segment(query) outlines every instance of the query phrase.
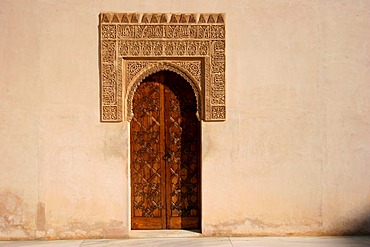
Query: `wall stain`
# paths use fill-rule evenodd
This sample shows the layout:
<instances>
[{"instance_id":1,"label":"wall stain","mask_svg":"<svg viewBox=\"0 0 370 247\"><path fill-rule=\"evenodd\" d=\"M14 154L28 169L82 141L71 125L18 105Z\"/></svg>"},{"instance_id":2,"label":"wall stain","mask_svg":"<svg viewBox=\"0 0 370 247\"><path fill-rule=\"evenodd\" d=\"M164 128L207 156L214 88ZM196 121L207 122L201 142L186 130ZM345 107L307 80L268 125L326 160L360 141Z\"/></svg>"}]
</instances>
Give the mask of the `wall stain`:
<instances>
[{"instance_id":1,"label":"wall stain","mask_svg":"<svg viewBox=\"0 0 370 247\"><path fill-rule=\"evenodd\" d=\"M32 239L32 226L27 222L25 218L26 212L25 207L26 207L22 199L16 194L9 191L0 192L0 239L8 240L11 239Z\"/></svg>"},{"instance_id":2,"label":"wall stain","mask_svg":"<svg viewBox=\"0 0 370 247\"><path fill-rule=\"evenodd\" d=\"M40 231L45 231L45 204L41 202L39 202L37 207L36 222L37 230Z\"/></svg>"},{"instance_id":3,"label":"wall stain","mask_svg":"<svg viewBox=\"0 0 370 247\"><path fill-rule=\"evenodd\" d=\"M292 228L291 222L281 223L267 223L259 219L255 218L244 218L242 219L236 219L227 221L223 221L217 224L210 224L205 227L205 232L203 232L203 236L236 236L234 237L243 236L321 236L326 234L322 231L306 229L308 230L287 231L287 228ZM307 227L310 227L310 225L302 224ZM249 234L247 229L248 229L251 228Z\"/></svg>"},{"instance_id":4,"label":"wall stain","mask_svg":"<svg viewBox=\"0 0 370 247\"><path fill-rule=\"evenodd\" d=\"M96 222L92 224L74 220L71 220L68 225L60 226L56 226L53 228L47 228L44 235L40 235L39 239L47 240L62 239L74 239L97 238L95 239L104 238L119 238L128 237L128 229L122 221L112 220L109 222Z\"/></svg>"},{"instance_id":5,"label":"wall stain","mask_svg":"<svg viewBox=\"0 0 370 247\"><path fill-rule=\"evenodd\" d=\"M107 158L117 158L122 159L123 157L127 157L127 147L128 141L122 133L127 133L126 132L126 128L125 128L121 131L117 131L122 134L118 135L116 129L108 129L105 134L104 139L103 148L102 150L104 154Z\"/></svg>"}]
</instances>

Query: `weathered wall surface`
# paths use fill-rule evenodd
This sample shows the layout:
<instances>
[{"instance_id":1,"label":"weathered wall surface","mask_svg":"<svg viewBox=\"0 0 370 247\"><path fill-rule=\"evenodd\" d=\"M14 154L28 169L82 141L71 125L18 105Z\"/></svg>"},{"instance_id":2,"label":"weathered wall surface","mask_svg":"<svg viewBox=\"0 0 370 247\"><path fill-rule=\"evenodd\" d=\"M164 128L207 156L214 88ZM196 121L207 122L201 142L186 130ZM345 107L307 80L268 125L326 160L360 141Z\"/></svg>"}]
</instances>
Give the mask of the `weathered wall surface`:
<instances>
[{"instance_id":1,"label":"weathered wall surface","mask_svg":"<svg viewBox=\"0 0 370 247\"><path fill-rule=\"evenodd\" d=\"M128 174L128 123L100 123L99 99L98 22L99 12L226 12L227 44L227 122L202 123L203 134L202 167L203 208L202 231L204 235L243 235L336 234L370 232L370 85L370 1L267 1L207 1L203 0L177 1L19 1L1 0L0 5L0 148L0 239L24 238L29 239L40 238L124 237L129 235Z\"/></svg>"}]
</instances>

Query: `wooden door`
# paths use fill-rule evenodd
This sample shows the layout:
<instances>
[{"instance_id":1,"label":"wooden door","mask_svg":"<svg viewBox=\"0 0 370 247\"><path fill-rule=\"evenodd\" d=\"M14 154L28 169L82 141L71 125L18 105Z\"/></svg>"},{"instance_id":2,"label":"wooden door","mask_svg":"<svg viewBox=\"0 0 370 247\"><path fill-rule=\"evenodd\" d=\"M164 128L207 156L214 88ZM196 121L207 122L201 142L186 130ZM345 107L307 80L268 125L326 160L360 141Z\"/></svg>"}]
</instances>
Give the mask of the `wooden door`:
<instances>
[{"instance_id":1,"label":"wooden door","mask_svg":"<svg viewBox=\"0 0 370 247\"><path fill-rule=\"evenodd\" d=\"M188 82L175 73L166 71L155 73L142 82L135 92L133 103L133 110L134 116L130 124L131 144L131 219L132 229L195 229L200 228L200 216L201 210L200 201L200 123L196 116L197 107L194 93Z\"/></svg>"}]
</instances>

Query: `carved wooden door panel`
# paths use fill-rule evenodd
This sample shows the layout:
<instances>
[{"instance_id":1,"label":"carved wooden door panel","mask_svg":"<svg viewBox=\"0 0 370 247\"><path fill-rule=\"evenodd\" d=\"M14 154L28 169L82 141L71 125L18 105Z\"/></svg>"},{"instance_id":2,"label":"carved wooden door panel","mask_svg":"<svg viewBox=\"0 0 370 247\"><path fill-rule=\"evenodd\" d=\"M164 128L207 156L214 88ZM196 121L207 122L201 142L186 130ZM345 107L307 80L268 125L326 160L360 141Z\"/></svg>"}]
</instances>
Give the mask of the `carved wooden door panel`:
<instances>
[{"instance_id":1,"label":"carved wooden door panel","mask_svg":"<svg viewBox=\"0 0 370 247\"><path fill-rule=\"evenodd\" d=\"M195 229L200 227L200 123L195 115L197 110L195 96L191 87L182 77L172 72L159 72L152 75L142 82L135 93L133 104L133 110L134 116L131 123L131 215L132 229Z\"/></svg>"}]
</instances>

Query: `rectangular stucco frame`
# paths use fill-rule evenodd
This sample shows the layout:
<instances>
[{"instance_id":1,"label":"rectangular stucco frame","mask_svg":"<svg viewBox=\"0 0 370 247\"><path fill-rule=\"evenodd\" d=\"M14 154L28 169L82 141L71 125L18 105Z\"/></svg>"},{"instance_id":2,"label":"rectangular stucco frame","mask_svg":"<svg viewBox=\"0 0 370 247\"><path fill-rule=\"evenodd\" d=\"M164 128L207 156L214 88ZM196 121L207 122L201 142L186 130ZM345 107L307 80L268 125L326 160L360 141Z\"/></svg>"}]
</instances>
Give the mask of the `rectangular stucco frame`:
<instances>
[{"instance_id":1,"label":"rectangular stucco frame","mask_svg":"<svg viewBox=\"0 0 370 247\"><path fill-rule=\"evenodd\" d=\"M141 80L152 73L162 70L171 70L179 74L191 83L197 98L199 118L205 121L224 121L226 117L225 90L225 15L221 13L204 14L206 13L192 14L141 13L100 13L100 80L101 122L120 122L124 119L130 121L132 116L131 107L132 96Z\"/></svg>"}]
</instances>

